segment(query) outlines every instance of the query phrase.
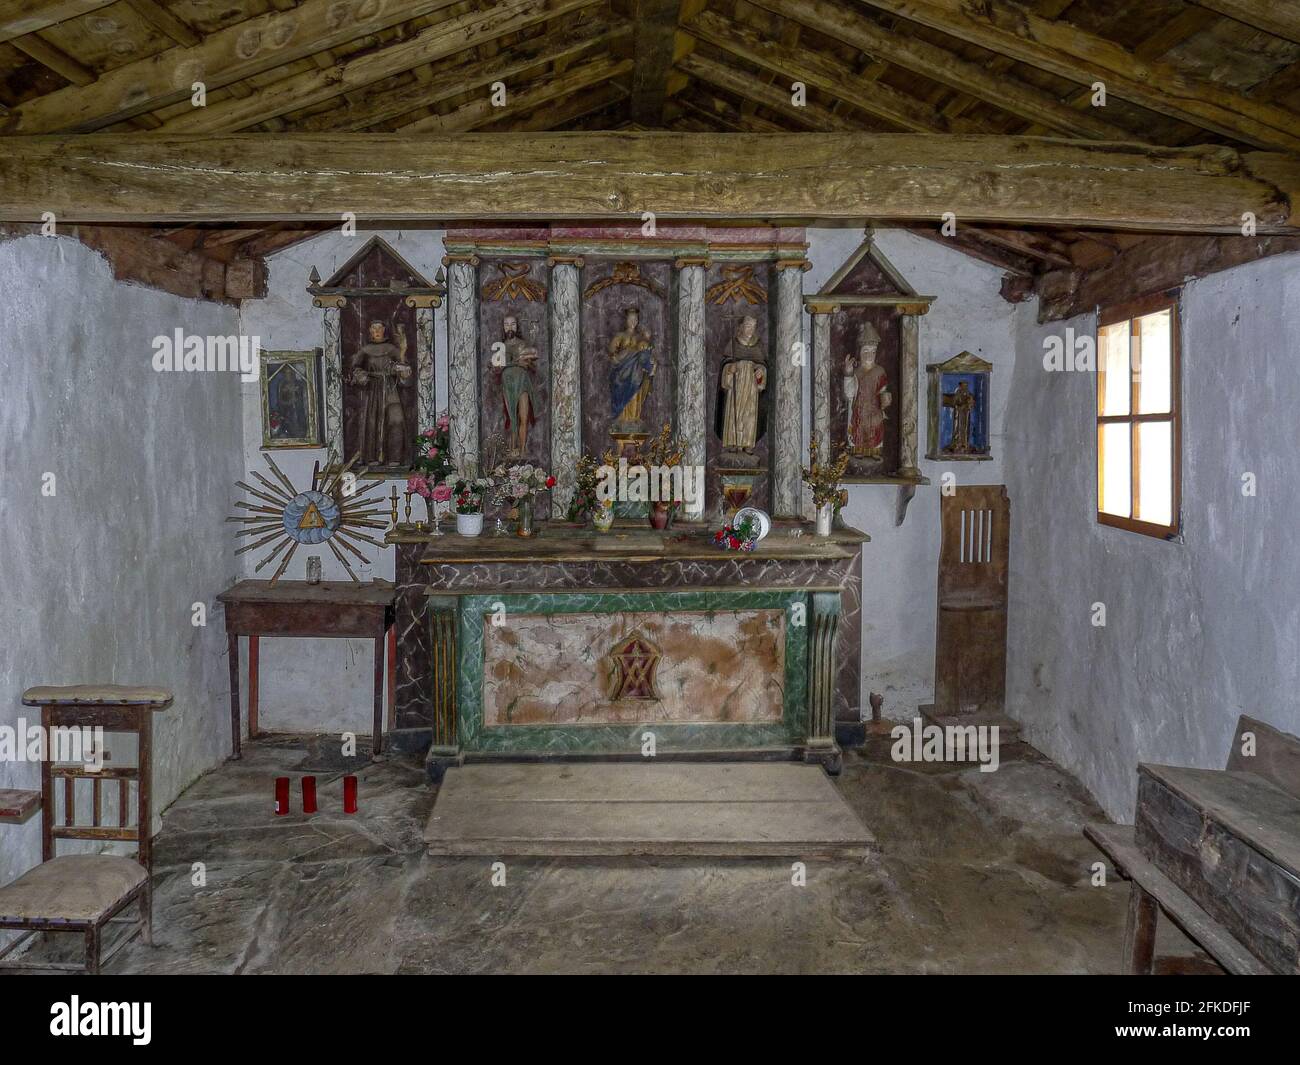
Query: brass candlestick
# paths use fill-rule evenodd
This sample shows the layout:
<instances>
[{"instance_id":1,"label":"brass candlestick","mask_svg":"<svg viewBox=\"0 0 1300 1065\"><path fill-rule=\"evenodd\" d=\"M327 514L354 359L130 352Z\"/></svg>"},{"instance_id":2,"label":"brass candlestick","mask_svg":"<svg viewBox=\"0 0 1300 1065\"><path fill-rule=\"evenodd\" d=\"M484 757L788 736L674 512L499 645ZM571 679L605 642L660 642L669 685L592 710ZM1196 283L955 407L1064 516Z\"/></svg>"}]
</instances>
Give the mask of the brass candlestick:
<instances>
[{"instance_id":1,"label":"brass candlestick","mask_svg":"<svg viewBox=\"0 0 1300 1065\"><path fill-rule=\"evenodd\" d=\"M390 518L391 524L394 528L397 526L399 513L398 508L398 495L395 483L392 487L391 494Z\"/></svg>"},{"instance_id":2,"label":"brass candlestick","mask_svg":"<svg viewBox=\"0 0 1300 1065\"><path fill-rule=\"evenodd\" d=\"M413 494L409 489L405 493L405 521L407 525L411 525L412 511L412 506L411 499Z\"/></svg>"}]
</instances>

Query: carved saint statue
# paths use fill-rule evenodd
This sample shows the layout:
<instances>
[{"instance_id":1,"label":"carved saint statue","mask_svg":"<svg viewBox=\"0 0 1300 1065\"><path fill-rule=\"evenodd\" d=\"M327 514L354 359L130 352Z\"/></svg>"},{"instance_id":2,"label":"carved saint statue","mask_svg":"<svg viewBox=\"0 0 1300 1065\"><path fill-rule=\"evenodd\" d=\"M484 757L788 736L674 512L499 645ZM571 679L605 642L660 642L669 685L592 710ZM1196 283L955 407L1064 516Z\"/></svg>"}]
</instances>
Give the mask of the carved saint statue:
<instances>
[{"instance_id":1,"label":"carved saint statue","mask_svg":"<svg viewBox=\"0 0 1300 1065\"><path fill-rule=\"evenodd\" d=\"M843 390L847 411L846 437L850 454L856 457L879 458L882 452L886 411L892 401L887 374L875 361L881 337L870 322L864 322L860 328L857 352L845 358L843 376Z\"/></svg>"},{"instance_id":2,"label":"carved saint statue","mask_svg":"<svg viewBox=\"0 0 1300 1065\"><path fill-rule=\"evenodd\" d=\"M512 458L527 455L529 431L536 422L536 400L534 394L533 375L538 358L538 351L520 336L518 321L514 315L508 315L503 320L503 360L500 376L507 443L507 452Z\"/></svg>"},{"instance_id":3,"label":"carved saint statue","mask_svg":"<svg viewBox=\"0 0 1300 1065\"><path fill-rule=\"evenodd\" d=\"M756 319L752 316L745 316L736 330L732 346L732 358L721 367L720 387L724 396L721 433L723 447L728 450L753 453L758 435L760 393L767 387L767 368L759 359L761 355Z\"/></svg>"},{"instance_id":4,"label":"carved saint statue","mask_svg":"<svg viewBox=\"0 0 1300 1065\"><path fill-rule=\"evenodd\" d=\"M639 308L629 306L624 313L624 329L612 338L608 347L610 362L609 380L612 415L617 426L641 426L643 407L652 385L654 372L653 341L648 331L639 325Z\"/></svg>"},{"instance_id":5,"label":"carved saint statue","mask_svg":"<svg viewBox=\"0 0 1300 1065\"><path fill-rule=\"evenodd\" d=\"M971 419L976 403L976 395L970 392L966 381L961 380L955 391L944 395L942 401L944 406L952 409L952 434L950 442L944 450L954 454L968 454L972 452L971 431Z\"/></svg>"},{"instance_id":6,"label":"carved saint statue","mask_svg":"<svg viewBox=\"0 0 1300 1065\"><path fill-rule=\"evenodd\" d=\"M403 409L402 390L412 385L412 369L406 362L407 340L403 325L396 326L397 343L390 342L386 325L380 321L370 321L368 328L369 342L361 346L349 361L349 382L363 392L364 399L357 414L356 442L362 464L383 465L399 464L404 461L412 433L408 429Z\"/></svg>"}]
</instances>

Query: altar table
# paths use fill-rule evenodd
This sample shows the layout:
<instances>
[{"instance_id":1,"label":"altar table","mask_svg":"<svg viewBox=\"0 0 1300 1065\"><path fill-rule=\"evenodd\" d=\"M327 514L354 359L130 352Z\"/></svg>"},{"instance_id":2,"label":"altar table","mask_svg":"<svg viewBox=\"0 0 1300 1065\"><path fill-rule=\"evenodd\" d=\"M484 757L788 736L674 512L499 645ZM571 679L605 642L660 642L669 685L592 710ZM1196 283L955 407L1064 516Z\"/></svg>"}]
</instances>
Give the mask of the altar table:
<instances>
[{"instance_id":1,"label":"altar table","mask_svg":"<svg viewBox=\"0 0 1300 1065\"><path fill-rule=\"evenodd\" d=\"M788 758L817 762L836 772L840 763L834 722L859 719L861 546L869 538L849 528L818 539L807 524L779 523L753 553L725 551L714 543L709 525L684 525L660 533L643 525L616 526L608 535L553 522L532 538L391 532L387 541L397 546L397 728L429 735L436 751L468 759L592 756L640 758L649 733L656 755Z\"/></svg>"}]
</instances>

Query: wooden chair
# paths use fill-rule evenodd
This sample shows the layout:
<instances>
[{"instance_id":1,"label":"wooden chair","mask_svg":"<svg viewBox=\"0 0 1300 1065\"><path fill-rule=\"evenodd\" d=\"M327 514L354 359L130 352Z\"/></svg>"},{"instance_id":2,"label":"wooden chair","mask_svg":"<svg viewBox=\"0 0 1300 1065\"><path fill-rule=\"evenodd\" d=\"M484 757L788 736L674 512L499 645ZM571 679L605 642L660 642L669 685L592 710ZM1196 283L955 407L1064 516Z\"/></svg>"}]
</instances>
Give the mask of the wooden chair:
<instances>
[{"instance_id":1,"label":"wooden chair","mask_svg":"<svg viewBox=\"0 0 1300 1065\"><path fill-rule=\"evenodd\" d=\"M47 745L41 771L42 863L0 889L0 929L20 930L22 934L0 952L2 960L37 933L54 931L81 932L85 939L85 963L2 961L0 969L70 970L98 974L100 967L138 934L151 945L151 748L152 712L164 709L173 701L171 693L162 689L110 686L32 687L24 693L23 704L39 707ZM55 729L99 728L107 732L136 734L138 751L136 767L103 767L97 771L80 762L54 763ZM55 855L59 839L136 842L136 859L108 854ZM136 924L101 957L102 930L110 923ZM115 784L118 797L118 825L103 825L103 793ZM77 824L77 783L90 783L90 825ZM138 918L118 918L131 905L138 906Z\"/></svg>"}]
</instances>

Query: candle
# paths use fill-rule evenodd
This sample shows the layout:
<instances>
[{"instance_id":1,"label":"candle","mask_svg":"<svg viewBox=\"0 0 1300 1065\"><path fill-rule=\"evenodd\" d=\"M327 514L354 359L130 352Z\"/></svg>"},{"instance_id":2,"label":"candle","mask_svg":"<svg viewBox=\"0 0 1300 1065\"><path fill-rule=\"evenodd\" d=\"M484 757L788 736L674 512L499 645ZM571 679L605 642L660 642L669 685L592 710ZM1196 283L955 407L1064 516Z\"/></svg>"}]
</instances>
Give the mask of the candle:
<instances>
[{"instance_id":1,"label":"candle","mask_svg":"<svg viewBox=\"0 0 1300 1065\"><path fill-rule=\"evenodd\" d=\"M316 781L315 776L304 776L302 780L303 813L310 814L317 812Z\"/></svg>"},{"instance_id":2,"label":"candle","mask_svg":"<svg viewBox=\"0 0 1300 1065\"><path fill-rule=\"evenodd\" d=\"M344 807L344 812L349 814L357 812L357 777L350 775L344 777L343 785Z\"/></svg>"},{"instance_id":3,"label":"candle","mask_svg":"<svg viewBox=\"0 0 1300 1065\"><path fill-rule=\"evenodd\" d=\"M286 777L275 777L275 812L277 816L288 814L289 804L290 778Z\"/></svg>"}]
</instances>

